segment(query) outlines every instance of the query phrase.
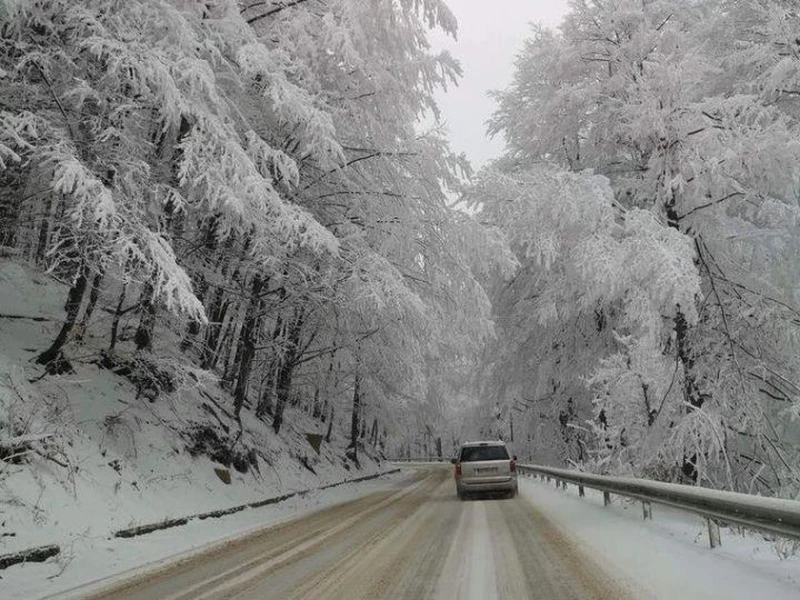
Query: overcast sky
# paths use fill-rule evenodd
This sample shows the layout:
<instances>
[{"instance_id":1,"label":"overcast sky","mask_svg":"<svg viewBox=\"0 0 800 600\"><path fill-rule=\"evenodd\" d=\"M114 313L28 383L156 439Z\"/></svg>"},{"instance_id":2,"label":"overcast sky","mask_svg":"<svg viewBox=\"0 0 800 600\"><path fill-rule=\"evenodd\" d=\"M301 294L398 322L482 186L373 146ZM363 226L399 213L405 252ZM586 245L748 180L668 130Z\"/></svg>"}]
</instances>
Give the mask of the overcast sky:
<instances>
[{"instance_id":1,"label":"overcast sky","mask_svg":"<svg viewBox=\"0 0 800 600\"><path fill-rule=\"evenodd\" d=\"M449 127L451 146L456 152L465 152L476 169L502 152L503 142L499 137L491 141L485 134L485 123L495 109L494 102L486 95L489 90L505 88L512 78L514 58L530 30L530 23L535 22L551 27L558 25L567 8L567 0L495 0L488 2L481 0L447 0L447 4L455 14L459 23L458 42L434 32L430 36L435 48L448 49L461 63L464 74L459 86L439 95L439 101L443 116Z\"/></svg>"}]
</instances>

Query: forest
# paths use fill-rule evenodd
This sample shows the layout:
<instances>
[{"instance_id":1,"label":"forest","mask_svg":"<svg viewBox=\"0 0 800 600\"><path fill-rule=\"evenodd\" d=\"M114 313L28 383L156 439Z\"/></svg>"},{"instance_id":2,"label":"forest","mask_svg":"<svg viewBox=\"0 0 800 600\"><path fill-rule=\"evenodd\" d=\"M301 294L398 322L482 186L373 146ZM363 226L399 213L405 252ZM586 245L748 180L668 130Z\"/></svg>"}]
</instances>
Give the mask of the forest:
<instances>
[{"instance_id":1,"label":"forest","mask_svg":"<svg viewBox=\"0 0 800 600\"><path fill-rule=\"evenodd\" d=\"M20 262L65 284L64 319L33 359L42 377L57 378L84 360L125 375L151 403L202 377L213 377L230 396L230 414L258 417L280 436L290 405L349 435L352 456L368 445L387 456L447 456L458 441L477 436L507 439L525 461L794 498L800 491L800 368L798 340L800 321L800 13L786 0L573 0L559 31L532 26L508 88L492 92L497 108L487 128L507 141L504 154L477 172L449 148L435 95L457 84L462 71L456 57L433 49L427 35L435 28L457 37L457 22L444 0L1 0L0 10L0 260Z\"/></svg>"}]
</instances>

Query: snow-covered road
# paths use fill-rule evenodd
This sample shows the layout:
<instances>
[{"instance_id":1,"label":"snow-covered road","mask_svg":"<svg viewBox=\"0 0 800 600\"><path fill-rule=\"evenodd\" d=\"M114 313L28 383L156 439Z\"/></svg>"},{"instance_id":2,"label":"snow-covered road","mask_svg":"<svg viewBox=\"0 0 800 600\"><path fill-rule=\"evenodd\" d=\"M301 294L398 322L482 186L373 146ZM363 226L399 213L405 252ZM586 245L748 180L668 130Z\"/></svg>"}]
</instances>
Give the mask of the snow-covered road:
<instances>
[{"instance_id":1,"label":"snow-covered road","mask_svg":"<svg viewBox=\"0 0 800 600\"><path fill-rule=\"evenodd\" d=\"M516 599L521 598L576 599L589 598L623 599L629 596L586 555L524 499L484 499L461 502L456 498L449 467L421 469L417 476L398 483L397 487L342 504L239 540L210 552L94 597L116 600L166 598L173 600L299 598L307 599L442 598Z\"/></svg>"},{"instance_id":2,"label":"snow-covered road","mask_svg":"<svg viewBox=\"0 0 800 600\"><path fill-rule=\"evenodd\" d=\"M588 489L583 499L572 486L566 491L522 476L518 499L482 499L463 502L456 499L450 465L404 465L404 473L389 478L334 488L284 503L211 521L196 522L130 540L90 540L92 546L80 549L62 574L54 564L15 566L2 573L1 598L122 599L290 598L348 600L352 598L523 599L598 598L664 600L751 600L755 598L794 600L800 596L800 561L790 542L781 544L754 534L743 534L724 529L722 546L710 551L703 518L653 505L654 520L642 521L640 505L614 496L610 506L604 506L601 493Z\"/></svg>"},{"instance_id":3,"label":"snow-covered road","mask_svg":"<svg viewBox=\"0 0 800 600\"><path fill-rule=\"evenodd\" d=\"M442 600L525 599L529 598L556 599L575 599L594 598L621 599L631 597L577 547L576 543L564 535L524 498L512 500L474 500L450 506L459 514L459 523L433 597Z\"/></svg>"}]
</instances>

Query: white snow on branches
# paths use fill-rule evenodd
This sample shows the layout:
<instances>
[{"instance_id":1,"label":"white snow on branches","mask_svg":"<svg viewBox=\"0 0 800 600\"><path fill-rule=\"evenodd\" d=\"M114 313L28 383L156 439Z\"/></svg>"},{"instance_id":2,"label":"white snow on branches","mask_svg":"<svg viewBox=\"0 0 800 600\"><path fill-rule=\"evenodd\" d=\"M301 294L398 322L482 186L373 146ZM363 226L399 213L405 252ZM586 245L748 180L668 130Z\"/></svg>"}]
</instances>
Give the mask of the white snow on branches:
<instances>
[{"instance_id":1,"label":"white snow on branches","mask_svg":"<svg viewBox=\"0 0 800 600\"><path fill-rule=\"evenodd\" d=\"M485 214L506 233L511 244L525 257L533 260L552 276L553 283L540 300L541 318L544 322L577 307L581 310L592 310L598 302L609 304L619 301L624 304L629 327L658 328L662 316L674 314L676 306L681 306L690 323L697 319L695 302L700 293L700 279L694 263L694 249L691 239L664 225L652 213L639 209L622 210L616 202L608 179L586 172L577 174L546 167L540 167L520 175L508 176L497 173L486 173L476 192L476 200L483 205Z\"/></svg>"}]
</instances>

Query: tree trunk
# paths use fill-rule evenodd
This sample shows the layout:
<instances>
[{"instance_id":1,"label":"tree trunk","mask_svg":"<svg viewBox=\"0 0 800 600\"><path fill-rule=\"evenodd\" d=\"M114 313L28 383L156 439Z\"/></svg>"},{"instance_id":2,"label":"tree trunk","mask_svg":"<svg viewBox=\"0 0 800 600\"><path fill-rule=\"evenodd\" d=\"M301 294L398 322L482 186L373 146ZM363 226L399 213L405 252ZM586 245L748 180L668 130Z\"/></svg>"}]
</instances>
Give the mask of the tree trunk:
<instances>
[{"instance_id":1,"label":"tree trunk","mask_svg":"<svg viewBox=\"0 0 800 600\"><path fill-rule=\"evenodd\" d=\"M263 281L260 275L256 275L253 281L251 295L247 308L240 334L239 346L241 350L241 355L238 361L238 371L234 393L234 413L237 419L240 420L240 413L246 397L253 360L255 356L255 333L257 332L260 319L261 302L260 298L263 285Z\"/></svg>"},{"instance_id":2,"label":"tree trunk","mask_svg":"<svg viewBox=\"0 0 800 600\"><path fill-rule=\"evenodd\" d=\"M242 325L239 314L231 314L218 346L217 357L217 362L223 359L223 371L221 379L221 385L232 392L235 368L241 358L241 354L243 350L240 344L234 342L237 336L237 332L241 335Z\"/></svg>"},{"instance_id":3,"label":"tree trunk","mask_svg":"<svg viewBox=\"0 0 800 600\"><path fill-rule=\"evenodd\" d=\"M117 342L119 322L123 313L123 307L126 295L127 283L124 283L121 291L115 313L112 321L111 332L111 337L109 347L109 352L113 352Z\"/></svg>"},{"instance_id":4,"label":"tree trunk","mask_svg":"<svg viewBox=\"0 0 800 600\"><path fill-rule=\"evenodd\" d=\"M682 312L679 307L676 313L674 330L676 334L676 344L678 357L683 367L684 373L684 398L690 407L695 408L701 408L705 399L703 395L700 391L694 375L694 360L690 348L690 343L688 338L689 326Z\"/></svg>"},{"instance_id":5,"label":"tree trunk","mask_svg":"<svg viewBox=\"0 0 800 600\"><path fill-rule=\"evenodd\" d=\"M335 406L331 405L330 414L328 420L328 425L325 439L326 443L330 443L335 414Z\"/></svg>"},{"instance_id":6,"label":"tree trunk","mask_svg":"<svg viewBox=\"0 0 800 600\"><path fill-rule=\"evenodd\" d=\"M220 286L215 291L211 303L209 314L209 321L206 332L201 365L202 369L212 369L217 360L217 346L222 327L222 323L227 309L227 303L224 302L224 289Z\"/></svg>"},{"instance_id":7,"label":"tree trunk","mask_svg":"<svg viewBox=\"0 0 800 600\"><path fill-rule=\"evenodd\" d=\"M104 275L102 271L100 271L94 276L91 287L89 296L89 300L84 312L79 328L79 333L78 338L82 339L100 296L100 285Z\"/></svg>"},{"instance_id":8,"label":"tree trunk","mask_svg":"<svg viewBox=\"0 0 800 600\"><path fill-rule=\"evenodd\" d=\"M39 355L36 360L37 364L47 365L49 370L56 372L61 368L58 363L62 363L62 350L75 324L87 285L89 270L88 266L84 264L80 269L76 279L68 293L66 304L66 315L60 331L50 347Z\"/></svg>"},{"instance_id":9,"label":"tree trunk","mask_svg":"<svg viewBox=\"0 0 800 600\"><path fill-rule=\"evenodd\" d=\"M683 368L684 381L683 390L683 397L689 412L702 407L706 398L701 392L697 383L694 371L694 358L691 351L689 339L689 326L679 306L676 313L674 330L676 335L677 354ZM681 467L682 473L695 484L698 478L697 465L697 453L684 457Z\"/></svg>"},{"instance_id":10,"label":"tree trunk","mask_svg":"<svg viewBox=\"0 0 800 600\"><path fill-rule=\"evenodd\" d=\"M146 282L142 291L140 299L140 320L134 338L136 349L140 350L152 351L152 346L156 312L154 301L155 290L151 282Z\"/></svg>"},{"instance_id":11,"label":"tree trunk","mask_svg":"<svg viewBox=\"0 0 800 600\"><path fill-rule=\"evenodd\" d=\"M18 192L24 189L24 196L29 196L27 186L23 183L24 179L29 179L21 173L5 169L0 175L0 246L15 247L18 240L22 242L27 242L29 238L20 230L20 221L23 195Z\"/></svg>"},{"instance_id":12,"label":"tree trunk","mask_svg":"<svg viewBox=\"0 0 800 600\"><path fill-rule=\"evenodd\" d=\"M35 259L38 264L44 264L48 247L49 247L51 214L54 201L52 195L48 194L41 225L39 231L37 248L35 254Z\"/></svg>"},{"instance_id":13,"label":"tree trunk","mask_svg":"<svg viewBox=\"0 0 800 600\"><path fill-rule=\"evenodd\" d=\"M319 417L322 422L325 422L327 418L329 399L335 386L334 373L334 366L336 359L336 351L334 350L330 355L329 365L323 381L321 393L324 399L321 404Z\"/></svg>"},{"instance_id":14,"label":"tree trunk","mask_svg":"<svg viewBox=\"0 0 800 600\"><path fill-rule=\"evenodd\" d=\"M293 374L299 349L300 334L304 320L303 311L298 309L297 313L288 334L284 356L280 363L276 380L276 400L275 413L273 419L273 430L278 433L282 425L285 406L289 398Z\"/></svg>"},{"instance_id":15,"label":"tree trunk","mask_svg":"<svg viewBox=\"0 0 800 600\"><path fill-rule=\"evenodd\" d=\"M373 447L377 446L378 432L378 422L377 418L374 418L373 423L371 430L370 437L370 442Z\"/></svg>"},{"instance_id":16,"label":"tree trunk","mask_svg":"<svg viewBox=\"0 0 800 600\"><path fill-rule=\"evenodd\" d=\"M361 404L360 386L361 382L360 372L356 372L354 385L352 414L351 419L350 445L348 447L349 456L354 460L357 460L357 448L360 430Z\"/></svg>"},{"instance_id":17,"label":"tree trunk","mask_svg":"<svg viewBox=\"0 0 800 600\"><path fill-rule=\"evenodd\" d=\"M280 358L276 357L270 362L268 375L269 379L266 393L262 395L256 410L256 416L261 419L267 414L273 415L274 408L273 403L277 376L277 372L280 367ZM273 327L272 340L274 346L283 334L283 321L279 314Z\"/></svg>"},{"instance_id":18,"label":"tree trunk","mask_svg":"<svg viewBox=\"0 0 800 600\"><path fill-rule=\"evenodd\" d=\"M294 365L290 362L285 360L280 363L276 380L276 401L274 411L272 426L275 433L279 433L283 423L283 416L290 391Z\"/></svg>"},{"instance_id":19,"label":"tree trunk","mask_svg":"<svg viewBox=\"0 0 800 600\"><path fill-rule=\"evenodd\" d=\"M278 364L270 364L268 368L268 374L266 383L264 387L256 409L256 417L262 419L267 415L273 415L274 406L273 404L273 400L275 393L275 372Z\"/></svg>"},{"instance_id":20,"label":"tree trunk","mask_svg":"<svg viewBox=\"0 0 800 600\"><path fill-rule=\"evenodd\" d=\"M677 306L676 315L674 321L674 329L676 337L677 354L683 368L684 379L683 396L689 411L702 407L706 397L700 391L694 369L694 358L690 347L689 332L689 325L680 306ZM681 469L684 475L696 484L698 478L697 465L697 455L693 454L689 456L684 456ZM677 212L674 197L664 205L668 226L681 232L680 218Z\"/></svg>"},{"instance_id":21,"label":"tree trunk","mask_svg":"<svg viewBox=\"0 0 800 600\"><path fill-rule=\"evenodd\" d=\"M217 364L222 357L227 360L223 365L223 373L222 382L228 389L230 387L232 372L232 365L234 358L230 352L236 332L239 324L238 315L232 315L224 329L224 333L220 339L219 333L222 329L224 319L233 301L229 299L224 304L223 310L217 321L218 327L212 350L211 361L207 368L211 368ZM242 282L243 275L241 269L237 267L234 271L229 283L234 287L238 287L238 284ZM248 237L245 241L244 247L239 258L240 263L244 260L250 245L250 238ZM238 308L240 304L234 305Z\"/></svg>"},{"instance_id":22,"label":"tree trunk","mask_svg":"<svg viewBox=\"0 0 800 600\"><path fill-rule=\"evenodd\" d=\"M320 388L318 384L315 388L312 407L312 418L316 419L320 419L322 406L320 400Z\"/></svg>"},{"instance_id":23,"label":"tree trunk","mask_svg":"<svg viewBox=\"0 0 800 600\"><path fill-rule=\"evenodd\" d=\"M192 319L187 327L186 333L180 345L181 351L186 352L191 347L192 347L201 329L201 322L196 319ZM198 299L201 303L204 301L208 286L207 282L203 274L200 273L198 282L196 286L197 292L196 294Z\"/></svg>"}]
</instances>

